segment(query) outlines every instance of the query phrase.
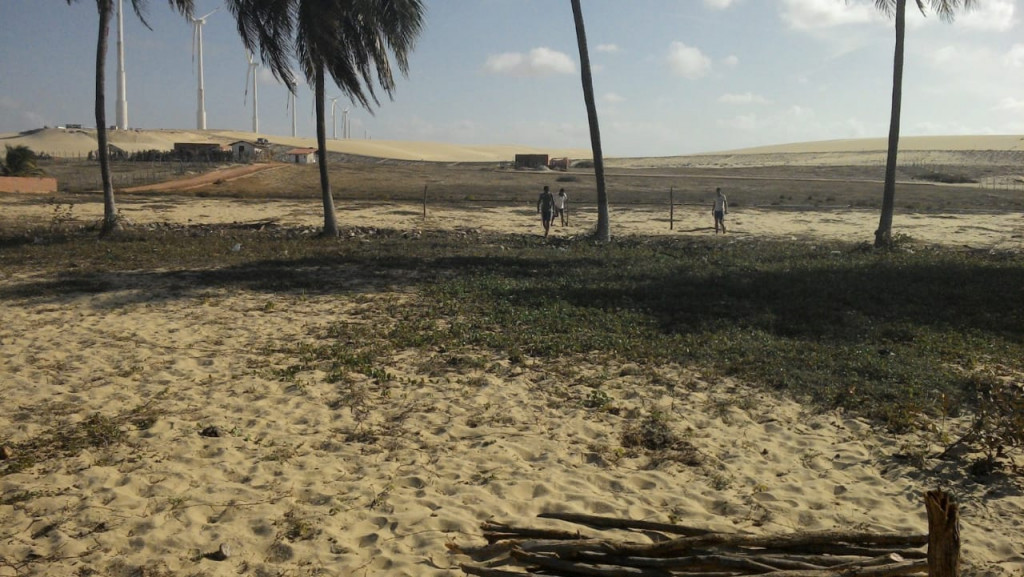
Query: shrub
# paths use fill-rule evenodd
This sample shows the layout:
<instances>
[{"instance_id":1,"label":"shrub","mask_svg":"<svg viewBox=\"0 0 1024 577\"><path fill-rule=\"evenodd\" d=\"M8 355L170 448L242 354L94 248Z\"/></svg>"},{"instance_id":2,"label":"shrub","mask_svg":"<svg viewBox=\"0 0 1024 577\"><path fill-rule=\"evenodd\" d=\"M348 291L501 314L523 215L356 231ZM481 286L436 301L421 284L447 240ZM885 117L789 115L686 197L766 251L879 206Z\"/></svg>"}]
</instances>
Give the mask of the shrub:
<instances>
[{"instance_id":1,"label":"shrub","mask_svg":"<svg viewBox=\"0 0 1024 577\"><path fill-rule=\"evenodd\" d=\"M1005 381L995 381L980 392L976 417L966 440L973 442L984 454L983 461L972 468L978 472L987 472L997 469L1001 459L1008 458L1007 450L1024 448L1024 384Z\"/></svg>"}]
</instances>

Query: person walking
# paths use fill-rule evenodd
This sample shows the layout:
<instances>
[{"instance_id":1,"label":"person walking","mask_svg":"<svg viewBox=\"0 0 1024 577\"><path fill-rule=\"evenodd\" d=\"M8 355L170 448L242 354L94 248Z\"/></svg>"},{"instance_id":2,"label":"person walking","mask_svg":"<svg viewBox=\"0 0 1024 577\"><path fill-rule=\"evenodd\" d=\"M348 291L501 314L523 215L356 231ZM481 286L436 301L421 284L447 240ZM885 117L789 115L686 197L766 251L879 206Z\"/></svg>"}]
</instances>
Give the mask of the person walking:
<instances>
[{"instance_id":1,"label":"person walking","mask_svg":"<svg viewBox=\"0 0 1024 577\"><path fill-rule=\"evenodd\" d=\"M545 238L548 236L551 224L553 220L555 208L555 202L554 197L550 191L549 186L545 185L538 199L537 206L537 210L541 215Z\"/></svg>"},{"instance_id":2,"label":"person walking","mask_svg":"<svg viewBox=\"0 0 1024 577\"><path fill-rule=\"evenodd\" d=\"M726 196L722 193L721 188L716 188L716 196L713 208L713 213L715 224L715 233L718 234L720 227L722 233L726 234L726 229L724 221L725 215L728 214L728 202Z\"/></svg>"},{"instance_id":3,"label":"person walking","mask_svg":"<svg viewBox=\"0 0 1024 577\"><path fill-rule=\"evenodd\" d=\"M561 226L568 226L567 202L568 198L564 188L560 188L557 199L556 206L558 215L560 219Z\"/></svg>"}]
</instances>

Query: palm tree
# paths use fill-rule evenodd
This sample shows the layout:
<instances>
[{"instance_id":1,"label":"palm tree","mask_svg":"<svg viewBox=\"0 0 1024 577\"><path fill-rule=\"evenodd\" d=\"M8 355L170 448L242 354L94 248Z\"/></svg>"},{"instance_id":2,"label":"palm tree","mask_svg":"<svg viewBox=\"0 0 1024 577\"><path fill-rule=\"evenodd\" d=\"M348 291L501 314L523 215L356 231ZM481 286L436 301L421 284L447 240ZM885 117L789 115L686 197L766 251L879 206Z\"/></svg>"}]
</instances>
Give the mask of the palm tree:
<instances>
[{"instance_id":1,"label":"palm tree","mask_svg":"<svg viewBox=\"0 0 1024 577\"><path fill-rule=\"evenodd\" d=\"M105 107L105 65L109 32L114 0L96 0L99 17L99 24L96 57L95 90L95 115L97 135L98 153L103 189L104 205L104 215L100 236L106 236L118 229L119 225L110 173L108 140ZM190 16L193 8L193 0L168 0L170 6L186 16ZM131 0L132 7L139 19L149 28L144 16L148 0ZM66 0L69 5L77 0Z\"/></svg>"},{"instance_id":2,"label":"palm tree","mask_svg":"<svg viewBox=\"0 0 1024 577\"><path fill-rule=\"evenodd\" d=\"M5 157L0 160L0 176L22 177L29 176L38 176L45 172L37 166L37 155L29 147L22 145L13 146L5 145Z\"/></svg>"},{"instance_id":3,"label":"palm tree","mask_svg":"<svg viewBox=\"0 0 1024 577\"><path fill-rule=\"evenodd\" d=\"M290 56L294 55L304 77L314 90L317 127L318 157L324 215L324 236L338 236L338 227L328 173L326 143L325 84L328 76L354 102L373 112L371 105L380 105L373 86L377 84L391 98L395 87L391 60L392 54L402 74L408 72L408 56L422 27L424 8L421 0L226 0L238 24L238 30L246 47L254 52L258 51L273 73L294 91L294 75L289 66Z\"/></svg>"},{"instance_id":4,"label":"palm tree","mask_svg":"<svg viewBox=\"0 0 1024 577\"><path fill-rule=\"evenodd\" d=\"M895 47L891 109L882 209L878 228L875 232L875 247L891 246L892 241L892 223L894 208L896 169L900 130L905 37L905 16L907 0L875 0L875 7L889 16L895 16ZM958 10L971 10L978 0L915 0L923 15L926 9L926 2L944 21L952 22Z\"/></svg>"},{"instance_id":5,"label":"palm tree","mask_svg":"<svg viewBox=\"0 0 1024 577\"><path fill-rule=\"evenodd\" d=\"M608 202L605 184L603 158L598 121L587 42L580 0L571 0L581 64L581 72L582 84L590 129L593 158L597 191L598 213L598 220L595 238L604 242L610 241L610 228Z\"/></svg>"}]
</instances>

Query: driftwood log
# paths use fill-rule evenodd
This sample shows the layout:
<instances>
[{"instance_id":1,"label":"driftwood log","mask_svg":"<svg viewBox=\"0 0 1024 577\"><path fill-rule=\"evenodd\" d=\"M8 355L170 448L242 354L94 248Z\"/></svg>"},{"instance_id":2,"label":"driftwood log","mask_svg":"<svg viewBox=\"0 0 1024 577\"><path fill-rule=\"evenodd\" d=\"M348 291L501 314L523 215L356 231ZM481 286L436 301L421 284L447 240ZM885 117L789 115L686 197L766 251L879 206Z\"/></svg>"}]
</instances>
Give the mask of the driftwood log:
<instances>
[{"instance_id":1,"label":"driftwood log","mask_svg":"<svg viewBox=\"0 0 1024 577\"><path fill-rule=\"evenodd\" d=\"M485 577L520 577L532 575L551 575L569 577L733 577L756 575L767 577L886 577L926 573L932 577L959 577L960 543L957 506L951 497L942 491L929 491L925 496L930 533L918 534L831 531L797 532L779 535L759 535L717 532L694 527L609 517L560 513L543 513L538 517L587 526L594 531L523 527L487 521L482 526L487 546L448 545L451 549L472 557L475 562L461 565L464 573ZM601 537L600 531L612 529L626 532L617 539Z\"/></svg>"}]
</instances>

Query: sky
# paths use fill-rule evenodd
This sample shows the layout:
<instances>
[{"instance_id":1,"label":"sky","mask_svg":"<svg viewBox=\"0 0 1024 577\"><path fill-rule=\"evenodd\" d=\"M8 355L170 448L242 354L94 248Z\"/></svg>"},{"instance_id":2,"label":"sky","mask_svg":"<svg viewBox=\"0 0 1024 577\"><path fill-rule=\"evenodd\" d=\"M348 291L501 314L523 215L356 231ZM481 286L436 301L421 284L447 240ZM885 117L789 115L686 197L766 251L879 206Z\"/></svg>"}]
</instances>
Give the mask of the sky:
<instances>
[{"instance_id":1,"label":"sky","mask_svg":"<svg viewBox=\"0 0 1024 577\"><path fill-rule=\"evenodd\" d=\"M885 136L888 132L895 24L866 0L582 0L604 154L617 157L668 156L797 142ZM338 97L333 117L328 109L328 137L343 137L342 111L348 107L351 138L564 148L590 148L589 131L581 84L579 56L570 2L564 0L425 0L425 24L411 56L409 76L399 78L394 94L369 110L356 106L331 83L327 97ZM901 134L908 136L967 134L1024 134L1024 0L978 0L978 8L947 23L909 3ZM75 123L93 127L95 53L98 18L93 0L0 0L0 133ZM150 0L147 13L148 30L127 6L124 27L129 127L142 128L196 128L197 88L192 25L161 0ZM220 0L195 0L197 16L213 11L202 30L207 128L252 130L252 100L247 91L248 60L232 19ZM257 69L260 135L292 135L287 90L263 67ZM311 90L302 83L295 98L298 136L315 137ZM114 125L116 93L116 31L113 27L107 59L107 120Z\"/></svg>"}]
</instances>

